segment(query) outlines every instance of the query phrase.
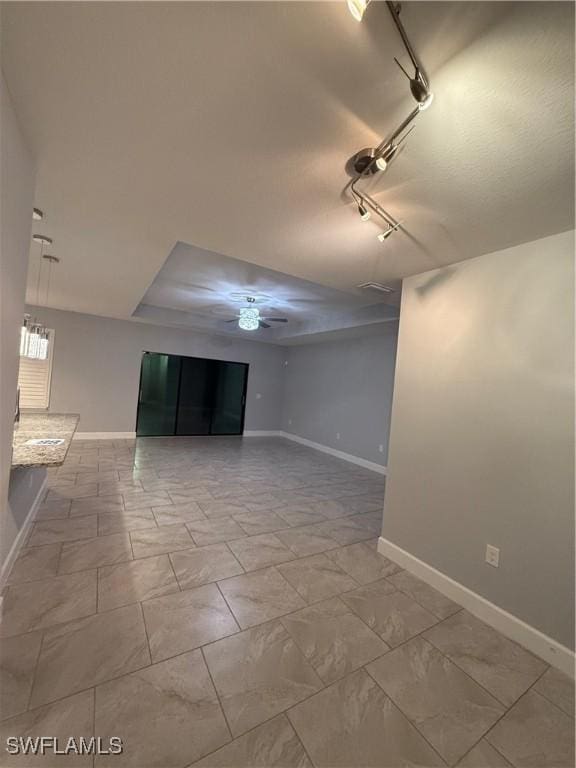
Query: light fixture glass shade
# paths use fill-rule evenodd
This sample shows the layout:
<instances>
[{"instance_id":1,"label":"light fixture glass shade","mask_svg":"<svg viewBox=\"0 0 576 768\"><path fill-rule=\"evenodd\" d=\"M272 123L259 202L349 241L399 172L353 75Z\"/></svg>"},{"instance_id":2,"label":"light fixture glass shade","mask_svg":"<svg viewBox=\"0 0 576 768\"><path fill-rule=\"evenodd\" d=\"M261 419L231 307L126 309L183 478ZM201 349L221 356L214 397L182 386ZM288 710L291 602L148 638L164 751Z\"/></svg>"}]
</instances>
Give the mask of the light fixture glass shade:
<instances>
[{"instance_id":1,"label":"light fixture glass shade","mask_svg":"<svg viewBox=\"0 0 576 768\"><path fill-rule=\"evenodd\" d=\"M259 317L259 310L251 307L239 309L240 316L238 324L240 329L250 331L257 330L259 327L260 318Z\"/></svg>"},{"instance_id":2,"label":"light fixture glass shade","mask_svg":"<svg viewBox=\"0 0 576 768\"><path fill-rule=\"evenodd\" d=\"M349 10L351 14L358 22L362 21L363 16L370 1L371 0L347 0L347 5Z\"/></svg>"}]
</instances>

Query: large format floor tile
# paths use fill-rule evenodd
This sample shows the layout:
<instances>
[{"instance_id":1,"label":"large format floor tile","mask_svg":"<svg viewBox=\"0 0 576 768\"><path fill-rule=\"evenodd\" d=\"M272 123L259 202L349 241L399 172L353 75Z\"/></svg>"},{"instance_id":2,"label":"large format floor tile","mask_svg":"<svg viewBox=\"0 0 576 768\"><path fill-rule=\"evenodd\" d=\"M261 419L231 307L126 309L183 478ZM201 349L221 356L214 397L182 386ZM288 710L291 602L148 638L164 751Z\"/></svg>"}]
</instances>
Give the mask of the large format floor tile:
<instances>
[{"instance_id":1,"label":"large format floor tile","mask_svg":"<svg viewBox=\"0 0 576 768\"><path fill-rule=\"evenodd\" d=\"M242 628L253 626L296 610L305 606L304 601L298 594L275 568L269 568L224 580L219 583L220 589L238 622Z\"/></svg>"},{"instance_id":2,"label":"large format floor tile","mask_svg":"<svg viewBox=\"0 0 576 768\"><path fill-rule=\"evenodd\" d=\"M546 668L546 664L466 611L461 611L425 633L425 637L442 652L505 705L509 706L536 681Z\"/></svg>"},{"instance_id":3,"label":"large format floor tile","mask_svg":"<svg viewBox=\"0 0 576 768\"><path fill-rule=\"evenodd\" d=\"M41 631L0 640L0 720L8 718L25 711L27 707L32 685L34 672L40 649L42 635Z\"/></svg>"},{"instance_id":4,"label":"large format floor tile","mask_svg":"<svg viewBox=\"0 0 576 768\"><path fill-rule=\"evenodd\" d=\"M319 554L294 561L278 567L279 571L308 603L313 603L355 588L357 583L325 555Z\"/></svg>"},{"instance_id":5,"label":"large format floor tile","mask_svg":"<svg viewBox=\"0 0 576 768\"><path fill-rule=\"evenodd\" d=\"M511 763L484 739L481 739L458 763L458 768L512 768Z\"/></svg>"},{"instance_id":6,"label":"large format floor tile","mask_svg":"<svg viewBox=\"0 0 576 768\"><path fill-rule=\"evenodd\" d=\"M437 619L405 594L394 590L392 585L384 579L343 595L344 602L356 613L377 633L391 646L396 646L435 624Z\"/></svg>"},{"instance_id":7,"label":"large format floor tile","mask_svg":"<svg viewBox=\"0 0 576 768\"><path fill-rule=\"evenodd\" d=\"M98 609L101 613L124 605L165 595L180 590L167 554L127 562L111 566L100 568L98 572Z\"/></svg>"},{"instance_id":8,"label":"large format floor tile","mask_svg":"<svg viewBox=\"0 0 576 768\"><path fill-rule=\"evenodd\" d=\"M153 507L152 511L159 526L173 524L190 522L207 519L198 504L193 501L188 502L167 506Z\"/></svg>"},{"instance_id":9,"label":"large format floor tile","mask_svg":"<svg viewBox=\"0 0 576 768\"><path fill-rule=\"evenodd\" d=\"M150 657L140 605L133 605L66 623L45 631L31 698L31 706L37 706L55 700L150 664Z\"/></svg>"},{"instance_id":10,"label":"large format floor tile","mask_svg":"<svg viewBox=\"0 0 576 768\"><path fill-rule=\"evenodd\" d=\"M95 613L96 609L96 570L55 577L49 579L18 584L8 587L4 598L2 622L0 624L0 637L11 636L43 628Z\"/></svg>"},{"instance_id":11,"label":"large format floor tile","mask_svg":"<svg viewBox=\"0 0 576 768\"><path fill-rule=\"evenodd\" d=\"M244 572L242 567L236 559L226 544L224 543L175 552L169 555L179 584L182 589L188 589L218 580L238 575Z\"/></svg>"},{"instance_id":12,"label":"large format floor tile","mask_svg":"<svg viewBox=\"0 0 576 768\"><path fill-rule=\"evenodd\" d=\"M359 670L305 701L289 711L288 716L316 768L395 768L413 766L425 766L429 768L444 765L440 758L373 680L363 670Z\"/></svg>"},{"instance_id":13,"label":"large format floor tile","mask_svg":"<svg viewBox=\"0 0 576 768\"><path fill-rule=\"evenodd\" d=\"M248 511L233 514L234 520L241 526L248 536L255 536L259 534L271 533L277 531L288 528L289 524L281 517L272 511Z\"/></svg>"},{"instance_id":14,"label":"large format floor tile","mask_svg":"<svg viewBox=\"0 0 576 768\"><path fill-rule=\"evenodd\" d=\"M229 542L229 546L232 551L245 570L250 571L292 560L296 556L275 534L260 534Z\"/></svg>"},{"instance_id":15,"label":"large format floor tile","mask_svg":"<svg viewBox=\"0 0 576 768\"><path fill-rule=\"evenodd\" d=\"M257 727L194 764L196 768L313 768L309 760L298 737L285 715L280 715Z\"/></svg>"},{"instance_id":16,"label":"large format floor tile","mask_svg":"<svg viewBox=\"0 0 576 768\"><path fill-rule=\"evenodd\" d=\"M134 557L138 558L169 553L178 550L190 548L195 546L193 541L184 523L177 525L168 525L156 528L144 529L131 531L130 535Z\"/></svg>"},{"instance_id":17,"label":"large format floor tile","mask_svg":"<svg viewBox=\"0 0 576 768\"><path fill-rule=\"evenodd\" d=\"M388 577L389 581L399 590L406 594L439 619L444 619L461 610L461 606L455 603L433 588L409 572L404 570L394 574Z\"/></svg>"},{"instance_id":18,"label":"large format floor tile","mask_svg":"<svg viewBox=\"0 0 576 768\"><path fill-rule=\"evenodd\" d=\"M62 749L72 736L78 743L83 736L87 742L94 734L94 694L92 690L88 690L49 705L34 709L0 723L0 742L2 746L2 768L33 768L38 765L44 768L90 768L92 764L92 757L88 755L74 755L64 756L48 752L45 756L21 755L8 755L5 751L6 739L10 736L37 738L44 736L55 737Z\"/></svg>"},{"instance_id":19,"label":"large format floor tile","mask_svg":"<svg viewBox=\"0 0 576 768\"><path fill-rule=\"evenodd\" d=\"M28 542L28 546L37 546L61 542L72 541L89 538L94 538L97 534L97 518L94 514L70 519L65 519L43 520L34 524L30 538Z\"/></svg>"},{"instance_id":20,"label":"large format floor tile","mask_svg":"<svg viewBox=\"0 0 576 768\"><path fill-rule=\"evenodd\" d=\"M195 648L239 631L238 625L215 583L166 596L146 601L143 606L147 632L153 661L164 659Z\"/></svg>"},{"instance_id":21,"label":"large format floor tile","mask_svg":"<svg viewBox=\"0 0 576 768\"><path fill-rule=\"evenodd\" d=\"M72 501L70 513L70 517L83 516L97 514L115 513L122 512L124 508L122 497L120 494L106 494L77 499Z\"/></svg>"},{"instance_id":22,"label":"large format floor tile","mask_svg":"<svg viewBox=\"0 0 576 768\"><path fill-rule=\"evenodd\" d=\"M132 559L132 552L129 535L123 533L119 533L108 536L104 536L63 544L59 564L59 573L63 574L75 572L126 561Z\"/></svg>"},{"instance_id":23,"label":"large format floor tile","mask_svg":"<svg viewBox=\"0 0 576 768\"><path fill-rule=\"evenodd\" d=\"M129 512L98 514L98 535L102 536L114 533L143 529L153 528L157 528L156 520L151 509L140 509Z\"/></svg>"},{"instance_id":24,"label":"large format floor tile","mask_svg":"<svg viewBox=\"0 0 576 768\"><path fill-rule=\"evenodd\" d=\"M244 530L236 523L232 517L225 516L212 519L196 521L187 524L187 528L198 547L217 543L231 541L235 539L246 537Z\"/></svg>"},{"instance_id":25,"label":"large format floor tile","mask_svg":"<svg viewBox=\"0 0 576 768\"><path fill-rule=\"evenodd\" d=\"M304 526L276 532L276 536L294 552L297 557L302 557L320 553L339 547L339 544L333 539L326 535L321 534L311 526Z\"/></svg>"},{"instance_id":26,"label":"large format floor tile","mask_svg":"<svg viewBox=\"0 0 576 768\"><path fill-rule=\"evenodd\" d=\"M399 566L377 552L374 548L363 542L361 542L330 551L328 555L339 567L351 576L360 584L367 584L395 573L399 570Z\"/></svg>"},{"instance_id":27,"label":"large format floor tile","mask_svg":"<svg viewBox=\"0 0 576 768\"><path fill-rule=\"evenodd\" d=\"M282 617L281 621L324 683L330 683L380 656L389 650L388 646L373 632L337 597Z\"/></svg>"},{"instance_id":28,"label":"large format floor tile","mask_svg":"<svg viewBox=\"0 0 576 768\"><path fill-rule=\"evenodd\" d=\"M14 564L7 581L8 585L44 579L57 575L58 562L62 545L59 543L23 549Z\"/></svg>"},{"instance_id":29,"label":"large format floor tile","mask_svg":"<svg viewBox=\"0 0 576 768\"><path fill-rule=\"evenodd\" d=\"M210 519L242 513L247 511L247 507L241 503L236 503L230 500L214 500L210 501L198 501L199 506L205 515Z\"/></svg>"},{"instance_id":30,"label":"large format floor tile","mask_svg":"<svg viewBox=\"0 0 576 768\"><path fill-rule=\"evenodd\" d=\"M514 705L487 736L487 740L517 768L573 768L575 763L574 744L574 720L538 693L532 690L527 693Z\"/></svg>"},{"instance_id":31,"label":"large format floor tile","mask_svg":"<svg viewBox=\"0 0 576 768\"><path fill-rule=\"evenodd\" d=\"M535 690L554 704L573 717L575 713L575 683L573 679L553 668L549 668L545 674L540 678L534 687Z\"/></svg>"},{"instance_id":32,"label":"large format floor tile","mask_svg":"<svg viewBox=\"0 0 576 768\"><path fill-rule=\"evenodd\" d=\"M400 709L418 728L425 737L449 764L454 764L478 741L503 714L504 707L429 643L421 638L415 638L368 665L367 670Z\"/></svg>"},{"instance_id":33,"label":"large format floor tile","mask_svg":"<svg viewBox=\"0 0 576 768\"><path fill-rule=\"evenodd\" d=\"M280 622L274 621L217 642L206 647L203 651L233 735L238 736L309 696L322 687L321 681Z\"/></svg>"},{"instance_id":34,"label":"large format floor tile","mask_svg":"<svg viewBox=\"0 0 576 768\"><path fill-rule=\"evenodd\" d=\"M182 768L230 740L229 732L212 683L200 651L194 651L146 668L97 687L95 724L97 734L107 738L120 734L123 741L123 755L96 759L96 766L106 765L136 768Z\"/></svg>"}]
</instances>

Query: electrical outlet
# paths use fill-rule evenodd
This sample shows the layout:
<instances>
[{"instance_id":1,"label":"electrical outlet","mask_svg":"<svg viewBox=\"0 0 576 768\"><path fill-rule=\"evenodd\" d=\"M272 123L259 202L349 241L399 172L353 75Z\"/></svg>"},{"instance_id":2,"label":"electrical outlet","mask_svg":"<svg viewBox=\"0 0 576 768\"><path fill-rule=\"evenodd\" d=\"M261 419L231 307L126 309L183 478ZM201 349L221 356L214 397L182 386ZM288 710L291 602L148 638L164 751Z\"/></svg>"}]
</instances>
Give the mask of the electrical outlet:
<instances>
[{"instance_id":1,"label":"electrical outlet","mask_svg":"<svg viewBox=\"0 0 576 768\"><path fill-rule=\"evenodd\" d=\"M338 433L340 432L336 433L336 440L340 440L340 433Z\"/></svg>"},{"instance_id":2,"label":"electrical outlet","mask_svg":"<svg viewBox=\"0 0 576 768\"><path fill-rule=\"evenodd\" d=\"M384 447L381 443L378 447L379 452L382 453L384 452Z\"/></svg>"},{"instance_id":3,"label":"electrical outlet","mask_svg":"<svg viewBox=\"0 0 576 768\"><path fill-rule=\"evenodd\" d=\"M500 552L499 548L491 545L487 545L486 548L485 561L490 565L496 568L500 567L499 566L499 560Z\"/></svg>"}]
</instances>

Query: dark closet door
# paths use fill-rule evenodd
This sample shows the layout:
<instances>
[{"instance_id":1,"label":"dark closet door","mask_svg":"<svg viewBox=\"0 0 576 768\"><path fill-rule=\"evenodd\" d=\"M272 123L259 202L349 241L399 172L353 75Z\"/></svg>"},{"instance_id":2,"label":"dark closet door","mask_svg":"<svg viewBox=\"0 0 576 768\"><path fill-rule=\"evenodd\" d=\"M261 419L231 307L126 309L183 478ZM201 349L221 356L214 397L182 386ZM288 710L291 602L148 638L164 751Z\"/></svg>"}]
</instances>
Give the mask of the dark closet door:
<instances>
[{"instance_id":1,"label":"dark closet door","mask_svg":"<svg viewBox=\"0 0 576 768\"><path fill-rule=\"evenodd\" d=\"M248 366L244 364L218 361L213 361L216 369L211 429L211 434L218 435L232 435L241 434L243 430L244 409Z\"/></svg>"},{"instance_id":2,"label":"dark closet door","mask_svg":"<svg viewBox=\"0 0 576 768\"><path fill-rule=\"evenodd\" d=\"M180 373L180 358L164 354L150 353L145 353L142 358L137 424L137 435L142 436L154 436L175 435Z\"/></svg>"},{"instance_id":3,"label":"dark closet door","mask_svg":"<svg viewBox=\"0 0 576 768\"><path fill-rule=\"evenodd\" d=\"M197 358L182 358L179 402L176 426L176 435L206 435L210 434L213 406L213 392L216 385L215 371L213 361Z\"/></svg>"}]
</instances>

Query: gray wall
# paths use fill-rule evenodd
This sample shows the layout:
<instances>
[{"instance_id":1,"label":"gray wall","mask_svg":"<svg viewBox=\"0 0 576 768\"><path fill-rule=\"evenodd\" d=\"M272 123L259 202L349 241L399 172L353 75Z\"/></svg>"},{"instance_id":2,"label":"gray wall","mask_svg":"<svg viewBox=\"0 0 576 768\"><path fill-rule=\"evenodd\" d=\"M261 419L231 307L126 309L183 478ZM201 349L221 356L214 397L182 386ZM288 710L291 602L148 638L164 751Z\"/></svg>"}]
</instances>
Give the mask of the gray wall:
<instances>
[{"instance_id":1,"label":"gray wall","mask_svg":"<svg viewBox=\"0 0 576 768\"><path fill-rule=\"evenodd\" d=\"M19 339L24 309L24 299L31 231L34 187L34 165L21 134L6 85L2 76L0 84L0 226L1 232L0 247L1 257L0 280L0 567L4 562L23 523L22 514L10 508L8 501L8 492L12 450L13 422L19 361Z\"/></svg>"},{"instance_id":2,"label":"gray wall","mask_svg":"<svg viewBox=\"0 0 576 768\"><path fill-rule=\"evenodd\" d=\"M574 332L574 233L564 233L404 280L399 335L383 537L565 645L574 646ZM497 570L484 562L486 543L501 548L500 566Z\"/></svg>"},{"instance_id":3,"label":"gray wall","mask_svg":"<svg viewBox=\"0 0 576 768\"><path fill-rule=\"evenodd\" d=\"M397 335L397 323L384 324L382 335L317 343L288 348L282 426L283 430L313 441L386 466Z\"/></svg>"},{"instance_id":4,"label":"gray wall","mask_svg":"<svg viewBox=\"0 0 576 768\"><path fill-rule=\"evenodd\" d=\"M81 415L78 432L131 432L135 431L141 357L143 351L162 352L250 363L245 424L245 430L277 430L280 426L283 379L283 358L281 349L274 345L239 340L141 323L41 308L30 308L47 326L55 329L55 338L50 407L50 412L75 412Z\"/></svg>"}]
</instances>

